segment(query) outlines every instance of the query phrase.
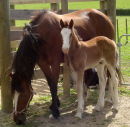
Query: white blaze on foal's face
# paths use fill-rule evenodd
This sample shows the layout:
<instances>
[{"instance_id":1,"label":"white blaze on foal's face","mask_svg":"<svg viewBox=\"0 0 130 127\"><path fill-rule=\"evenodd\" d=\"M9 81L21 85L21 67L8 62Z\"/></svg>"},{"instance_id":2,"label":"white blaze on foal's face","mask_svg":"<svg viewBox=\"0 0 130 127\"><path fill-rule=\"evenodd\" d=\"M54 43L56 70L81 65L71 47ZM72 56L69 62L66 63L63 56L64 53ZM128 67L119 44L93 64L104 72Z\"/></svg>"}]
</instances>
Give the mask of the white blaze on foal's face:
<instances>
[{"instance_id":1,"label":"white blaze on foal's face","mask_svg":"<svg viewBox=\"0 0 130 127\"><path fill-rule=\"evenodd\" d=\"M67 28L63 28L61 31L61 33L63 40L62 50L64 53L68 53L69 48L70 46L69 41L70 43L70 36L72 32L71 29Z\"/></svg>"}]
</instances>

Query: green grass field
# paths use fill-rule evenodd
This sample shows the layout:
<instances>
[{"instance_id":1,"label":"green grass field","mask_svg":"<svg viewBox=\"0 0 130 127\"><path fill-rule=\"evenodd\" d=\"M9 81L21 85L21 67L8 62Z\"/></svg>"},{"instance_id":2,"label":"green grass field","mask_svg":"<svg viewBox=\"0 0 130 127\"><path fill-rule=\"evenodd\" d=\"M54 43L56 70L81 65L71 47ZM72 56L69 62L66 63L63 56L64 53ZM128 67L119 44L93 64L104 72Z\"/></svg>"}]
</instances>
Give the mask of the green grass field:
<instances>
[{"instance_id":1,"label":"green grass field","mask_svg":"<svg viewBox=\"0 0 130 127\"><path fill-rule=\"evenodd\" d=\"M83 2L69 3L68 6L69 9L81 9L92 8L99 9L100 5L99 6L99 2L95 1L91 2ZM24 9L22 8L27 9L50 9L50 4L31 4L31 6L27 4L25 5L16 5L15 8L18 9ZM116 8L130 8L129 3L130 5L130 0L124 0L126 1L122 0L117 0L116 3Z\"/></svg>"}]
</instances>

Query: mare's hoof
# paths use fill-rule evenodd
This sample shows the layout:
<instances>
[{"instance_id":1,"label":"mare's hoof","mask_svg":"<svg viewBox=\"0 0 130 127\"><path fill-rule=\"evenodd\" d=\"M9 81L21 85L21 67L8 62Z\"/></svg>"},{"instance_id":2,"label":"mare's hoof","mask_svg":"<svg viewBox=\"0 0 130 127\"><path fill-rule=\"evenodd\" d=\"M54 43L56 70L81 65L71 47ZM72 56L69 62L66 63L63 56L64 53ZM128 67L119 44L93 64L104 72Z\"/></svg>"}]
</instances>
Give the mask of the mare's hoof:
<instances>
[{"instance_id":1,"label":"mare's hoof","mask_svg":"<svg viewBox=\"0 0 130 127\"><path fill-rule=\"evenodd\" d=\"M50 116L49 114L49 119L53 119L54 118L52 114Z\"/></svg>"},{"instance_id":2,"label":"mare's hoof","mask_svg":"<svg viewBox=\"0 0 130 127\"><path fill-rule=\"evenodd\" d=\"M56 118L51 114L50 116L49 114L49 122L51 123L53 123L51 122L56 123L60 121L59 117L58 119L54 119Z\"/></svg>"}]
</instances>

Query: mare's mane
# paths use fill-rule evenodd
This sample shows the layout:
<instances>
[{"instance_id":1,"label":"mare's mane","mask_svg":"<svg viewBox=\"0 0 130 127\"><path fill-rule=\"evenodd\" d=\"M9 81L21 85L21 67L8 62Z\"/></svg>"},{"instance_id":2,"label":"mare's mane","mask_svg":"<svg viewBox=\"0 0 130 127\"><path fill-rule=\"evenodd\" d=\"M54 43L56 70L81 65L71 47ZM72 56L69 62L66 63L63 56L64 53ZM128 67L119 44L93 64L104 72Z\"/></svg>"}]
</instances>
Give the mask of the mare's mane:
<instances>
[{"instance_id":1,"label":"mare's mane","mask_svg":"<svg viewBox=\"0 0 130 127\"><path fill-rule=\"evenodd\" d=\"M21 39L21 42L17 51L12 62L12 64L10 68L11 71L14 72L14 73L11 84L11 91L13 95L15 91L20 92L20 93L23 92L23 88L21 82L24 81L29 85L31 84L31 80L34 75L34 67L37 62L40 55L40 51L39 47L42 45L48 43L45 40L37 38L35 33L34 32L33 28L38 26L38 21L39 21L42 15L48 12L48 10L44 10L37 13L35 15L30 23L31 24L25 25L25 26L23 30L23 35ZM33 29L33 33L32 31Z\"/></svg>"}]
</instances>

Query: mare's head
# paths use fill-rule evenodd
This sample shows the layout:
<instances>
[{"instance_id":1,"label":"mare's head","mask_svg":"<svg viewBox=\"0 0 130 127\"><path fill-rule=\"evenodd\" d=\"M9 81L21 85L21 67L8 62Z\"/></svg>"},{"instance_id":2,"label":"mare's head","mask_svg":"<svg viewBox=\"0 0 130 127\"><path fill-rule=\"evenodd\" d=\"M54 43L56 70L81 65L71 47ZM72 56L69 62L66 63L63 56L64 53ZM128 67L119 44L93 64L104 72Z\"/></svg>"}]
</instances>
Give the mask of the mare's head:
<instances>
[{"instance_id":1,"label":"mare's head","mask_svg":"<svg viewBox=\"0 0 130 127\"><path fill-rule=\"evenodd\" d=\"M28 83L22 79L22 77L17 76L17 75L15 72L14 74L10 74L10 77L12 81L11 84L14 83L19 83L20 85L19 89L18 87L18 85L15 89L13 85L11 86L12 90L11 88L12 95L14 99L14 105L13 118L17 125L18 124L24 124L24 123L26 120L26 116L28 112L27 107L28 109L29 104L32 99L34 93L32 88L30 84L26 84Z\"/></svg>"},{"instance_id":2,"label":"mare's head","mask_svg":"<svg viewBox=\"0 0 130 127\"><path fill-rule=\"evenodd\" d=\"M10 75L11 79L11 89L14 100L14 108L13 117L14 121L18 124L22 124L26 121L27 109L31 100L33 96L33 91L31 85L31 80L34 74L34 67L39 57L39 51L38 53L39 45L38 40L32 32L32 27L29 23L28 25L26 25L23 31L23 35L18 49L13 59L12 64L10 68L10 71L15 73Z\"/></svg>"},{"instance_id":3,"label":"mare's head","mask_svg":"<svg viewBox=\"0 0 130 127\"><path fill-rule=\"evenodd\" d=\"M72 37L72 30L74 26L74 20L73 22L72 18L70 22L63 22L62 18L60 21L60 27L62 28L61 33L61 34L63 41L62 49L63 53L67 54L69 50L70 46L70 44Z\"/></svg>"}]
</instances>

